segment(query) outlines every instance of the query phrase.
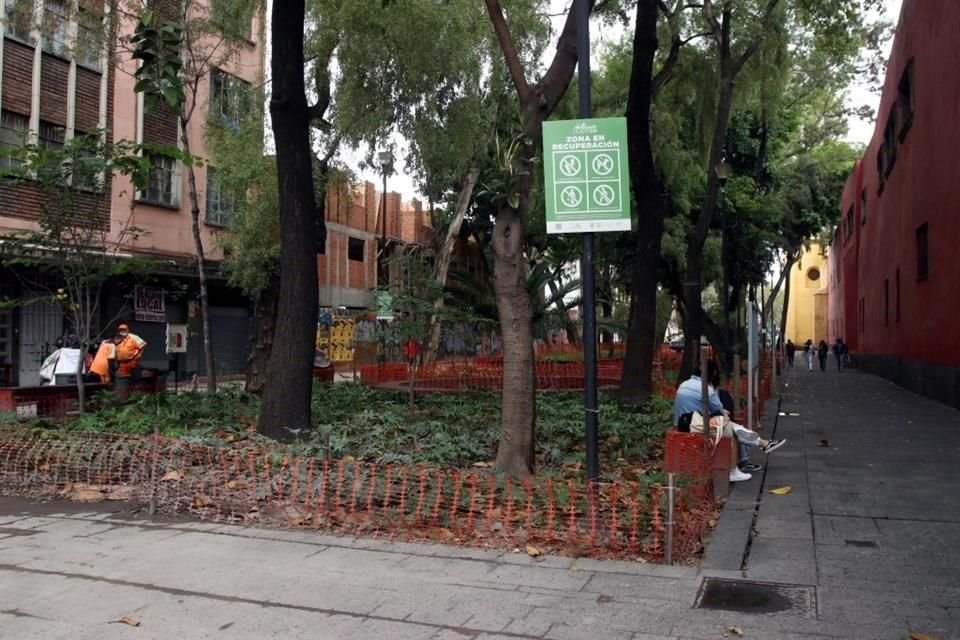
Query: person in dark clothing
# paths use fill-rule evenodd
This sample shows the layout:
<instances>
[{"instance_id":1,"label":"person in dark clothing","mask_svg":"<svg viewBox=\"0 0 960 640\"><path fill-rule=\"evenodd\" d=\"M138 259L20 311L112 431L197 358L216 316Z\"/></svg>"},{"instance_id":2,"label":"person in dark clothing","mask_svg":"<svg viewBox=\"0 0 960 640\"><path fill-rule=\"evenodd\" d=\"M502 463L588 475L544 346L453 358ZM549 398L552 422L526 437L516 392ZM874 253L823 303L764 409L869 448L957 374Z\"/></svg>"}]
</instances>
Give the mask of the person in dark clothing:
<instances>
[{"instance_id":1,"label":"person in dark clothing","mask_svg":"<svg viewBox=\"0 0 960 640\"><path fill-rule=\"evenodd\" d=\"M819 360L820 370L825 373L826 367L826 361L828 356L829 350L827 343L823 339L818 343L817 354Z\"/></svg>"},{"instance_id":2,"label":"person in dark clothing","mask_svg":"<svg viewBox=\"0 0 960 640\"><path fill-rule=\"evenodd\" d=\"M786 346L786 354L788 366L792 367L794 364L794 359L796 351L796 345L791 341L793 340L788 340Z\"/></svg>"},{"instance_id":3,"label":"person in dark clothing","mask_svg":"<svg viewBox=\"0 0 960 640\"><path fill-rule=\"evenodd\" d=\"M841 337L837 337L833 347L833 351L837 361L838 370L842 371L845 367L848 350Z\"/></svg>"}]
</instances>

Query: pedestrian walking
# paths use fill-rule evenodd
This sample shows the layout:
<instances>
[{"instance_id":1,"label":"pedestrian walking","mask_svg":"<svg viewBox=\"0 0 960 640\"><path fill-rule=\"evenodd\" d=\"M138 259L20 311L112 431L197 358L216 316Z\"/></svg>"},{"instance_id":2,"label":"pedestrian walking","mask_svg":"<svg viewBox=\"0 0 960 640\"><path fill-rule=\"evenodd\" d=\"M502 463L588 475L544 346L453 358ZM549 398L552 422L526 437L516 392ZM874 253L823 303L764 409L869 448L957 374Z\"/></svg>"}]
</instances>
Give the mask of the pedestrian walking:
<instances>
[{"instance_id":1,"label":"pedestrian walking","mask_svg":"<svg viewBox=\"0 0 960 640\"><path fill-rule=\"evenodd\" d=\"M842 371L845 367L848 350L841 337L837 337L833 347L833 351L837 361L838 371Z\"/></svg>"},{"instance_id":2,"label":"pedestrian walking","mask_svg":"<svg viewBox=\"0 0 960 640\"><path fill-rule=\"evenodd\" d=\"M819 361L820 370L825 373L826 367L826 363L829 352L829 348L827 344L824 340L821 340L818 345L817 350L817 354Z\"/></svg>"},{"instance_id":3,"label":"pedestrian walking","mask_svg":"<svg viewBox=\"0 0 960 640\"><path fill-rule=\"evenodd\" d=\"M804 344L804 357L807 367L808 372L813 370L813 364L814 348L812 340L808 339Z\"/></svg>"},{"instance_id":4,"label":"pedestrian walking","mask_svg":"<svg viewBox=\"0 0 960 640\"><path fill-rule=\"evenodd\" d=\"M792 367L794 364L794 359L796 351L796 345L792 341L788 339L786 346L786 353L788 366Z\"/></svg>"}]
</instances>

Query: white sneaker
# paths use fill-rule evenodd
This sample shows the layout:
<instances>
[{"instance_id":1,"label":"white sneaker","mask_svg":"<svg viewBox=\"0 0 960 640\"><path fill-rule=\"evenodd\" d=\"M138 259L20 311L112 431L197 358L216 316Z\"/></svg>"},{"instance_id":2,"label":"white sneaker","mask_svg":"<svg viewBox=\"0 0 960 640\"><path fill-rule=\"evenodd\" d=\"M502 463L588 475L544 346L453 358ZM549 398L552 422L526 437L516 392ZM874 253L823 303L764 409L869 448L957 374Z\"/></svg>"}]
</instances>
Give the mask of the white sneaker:
<instances>
[{"instance_id":1,"label":"white sneaker","mask_svg":"<svg viewBox=\"0 0 960 640\"><path fill-rule=\"evenodd\" d=\"M753 477L751 474L740 471L738 468L730 469L729 476L729 482L737 482L749 480Z\"/></svg>"}]
</instances>

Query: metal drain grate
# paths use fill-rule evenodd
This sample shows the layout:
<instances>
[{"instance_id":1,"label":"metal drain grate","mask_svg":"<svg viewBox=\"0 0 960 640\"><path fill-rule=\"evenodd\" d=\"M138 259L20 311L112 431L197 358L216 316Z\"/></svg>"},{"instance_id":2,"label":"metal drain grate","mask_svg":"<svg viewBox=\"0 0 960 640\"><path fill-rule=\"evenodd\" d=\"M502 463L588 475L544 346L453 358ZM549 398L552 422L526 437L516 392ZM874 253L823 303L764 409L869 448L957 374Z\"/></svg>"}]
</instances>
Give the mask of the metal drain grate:
<instances>
[{"instance_id":1,"label":"metal drain grate","mask_svg":"<svg viewBox=\"0 0 960 640\"><path fill-rule=\"evenodd\" d=\"M781 584L707 577L704 579L696 598L694 608L730 611L759 614L790 613L810 618L817 618L816 594L815 587L803 585Z\"/></svg>"}]
</instances>

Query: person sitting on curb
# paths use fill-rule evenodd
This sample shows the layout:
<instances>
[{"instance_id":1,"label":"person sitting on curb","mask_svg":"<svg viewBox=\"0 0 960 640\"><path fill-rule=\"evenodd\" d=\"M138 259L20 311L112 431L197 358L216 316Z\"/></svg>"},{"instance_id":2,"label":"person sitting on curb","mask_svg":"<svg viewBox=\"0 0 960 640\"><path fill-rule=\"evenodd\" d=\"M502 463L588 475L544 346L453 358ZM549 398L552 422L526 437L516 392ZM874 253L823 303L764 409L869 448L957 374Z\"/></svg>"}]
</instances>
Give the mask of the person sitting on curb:
<instances>
[{"instance_id":1,"label":"person sitting on curb","mask_svg":"<svg viewBox=\"0 0 960 640\"><path fill-rule=\"evenodd\" d=\"M674 421L680 431L695 431L698 423L703 429L703 418L702 385L700 368L695 368L690 379L678 386L674 404ZM711 427L721 427L724 437L736 437L739 442L746 445L759 447L764 453L771 453L785 444L786 439L768 440L761 438L759 434L731 421L730 415L724 408L713 386L708 386L709 413L715 417L710 420ZM752 475L735 468L729 471L729 479L732 483L751 479Z\"/></svg>"},{"instance_id":2,"label":"person sitting on curb","mask_svg":"<svg viewBox=\"0 0 960 640\"><path fill-rule=\"evenodd\" d=\"M726 415L732 417L735 411L734 401L732 396L727 390L720 387L721 378L719 368L715 362L712 360L708 362L708 382L716 391L724 411ZM751 462L750 457L749 445L738 441L738 467L741 472L748 473L758 472L762 470L763 466ZM719 414L712 412L711 417L724 414Z\"/></svg>"}]
</instances>

